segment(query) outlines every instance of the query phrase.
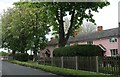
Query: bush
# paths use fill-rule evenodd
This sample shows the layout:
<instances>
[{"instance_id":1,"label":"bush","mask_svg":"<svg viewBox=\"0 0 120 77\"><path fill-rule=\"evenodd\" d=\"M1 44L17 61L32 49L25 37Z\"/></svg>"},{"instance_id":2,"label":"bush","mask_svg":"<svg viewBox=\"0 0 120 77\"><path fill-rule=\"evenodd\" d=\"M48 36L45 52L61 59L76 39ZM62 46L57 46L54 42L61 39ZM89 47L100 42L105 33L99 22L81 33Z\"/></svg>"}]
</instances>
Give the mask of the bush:
<instances>
[{"instance_id":1,"label":"bush","mask_svg":"<svg viewBox=\"0 0 120 77\"><path fill-rule=\"evenodd\" d=\"M8 53L1 51L0 54L0 56L8 56Z\"/></svg>"},{"instance_id":2,"label":"bush","mask_svg":"<svg viewBox=\"0 0 120 77\"><path fill-rule=\"evenodd\" d=\"M29 55L29 60L33 60L33 55Z\"/></svg>"},{"instance_id":3,"label":"bush","mask_svg":"<svg viewBox=\"0 0 120 77\"><path fill-rule=\"evenodd\" d=\"M14 55L14 59L20 61L28 61L28 56L30 56L26 53L17 53Z\"/></svg>"},{"instance_id":4,"label":"bush","mask_svg":"<svg viewBox=\"0 0 120 77\"><path fill-rule=\"evenodd\" d=\"M95 45L72 45L74 46L70 46L58 48L54 49L53 54L55 57L66 56L103 56L103 52L104 52L99 46Z\"/></svg>"}]
</instances>

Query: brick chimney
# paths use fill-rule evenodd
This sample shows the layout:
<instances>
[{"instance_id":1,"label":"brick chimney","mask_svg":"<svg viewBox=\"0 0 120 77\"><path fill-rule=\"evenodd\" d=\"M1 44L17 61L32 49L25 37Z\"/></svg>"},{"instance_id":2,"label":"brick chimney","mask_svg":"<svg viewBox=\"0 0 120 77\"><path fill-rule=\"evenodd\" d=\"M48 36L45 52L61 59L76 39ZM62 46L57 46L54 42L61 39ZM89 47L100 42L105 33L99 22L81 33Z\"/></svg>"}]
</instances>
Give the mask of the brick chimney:
<instances>
[{"instance_id":1,"label":"brick chimney","mask_svg":"<svg viewBox=\"0 0 120 77\"><path fill-rule=\"evenodd\" d=\"M98 26L97 29L97 31L102 31L103 30L103 26Z\"/></svg>"},{"instance_id":2,"label":"brick chimney","mask_svg":"<svg viewBox=\"0 0 120 77\"><path fill-rule=\"evenodd\" d=\"M74 36L78 35L79 33L80 32L76 31L74 32Z\"/></svg>"}]
</instances>

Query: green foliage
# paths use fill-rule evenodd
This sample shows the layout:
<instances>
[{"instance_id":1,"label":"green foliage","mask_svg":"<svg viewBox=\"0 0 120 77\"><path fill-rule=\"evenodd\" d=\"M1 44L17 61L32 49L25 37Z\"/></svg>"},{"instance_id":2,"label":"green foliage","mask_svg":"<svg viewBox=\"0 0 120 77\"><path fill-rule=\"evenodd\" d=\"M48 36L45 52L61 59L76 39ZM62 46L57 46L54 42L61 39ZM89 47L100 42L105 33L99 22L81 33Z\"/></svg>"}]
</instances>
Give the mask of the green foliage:
<instances>
[{"instance_id":1,"label":"green foliage","mask_svg":"<svg viewBox=\"0 0 120 77\"><path fill-rule=\"evenodd\" d=\"M8 55L8 56L13 57L13 54L11 53L9 54Z\"/></svg>"},{"instance_id":2,"label":"green foliage","mask_svg":"<svg viewBox=\"0 0 120 77\"><path fill-rule=\"evenodd\" d=\"M8 53L1 51L0 54L0 56L8 56Z\"/></svg>"},{"instance_id":3,"label":"green foliage","mask_svg":"<svg viewBox=\"0 0 120 77\"><path fill-rule=\"evenodd\" d=\"M17 53L14 55L14 59L20 61L28 61L29 55L26 53Z\"/></svg>"},{"instance_id":4,"label":"green foliage","mask_svg":"<svg viewBox=\"0 0 120 77\"><path fill-rule=\"evenodd\" d=\"M47 24L45 20L47 20L47 16L43 15L44 12L45 14L45 10L42 9L44 8L31 7L27 7L31 4L24 4L26 5L21 5L17 6L17 4L15 7L11 8L4 12L4 14L3 14L1 19L2 21L2 25L3 29L2 33L3 39L2 37L3 42L2 45L3 43L2 47L10 49L14 51L20 52L23 53L28 50L32 50L36 54L38 50L44 46L47 46L45 45L47 41L47 40L45 36L49 31L49 26L47 26Z\"/></svg>"},{"instance_id":5,"label":"green foliage","mask_svg":"<svg viewBox=\"0 0 120 77\"><path fill-rule=\"evenodd\" d=\"M95 20L93 18L94 14L93 16L93 11L95 12L99 12L98 8L99 9L103 9L102 8L109 5L110 3L106 1L102 2L56 2L46 3L42 4L47 8L48 13L46 14L48 14L49 22L47 22L51 25L49 26L53 26L53 32L54 30L55 34L59 34L59 47L62 47L66 45L64 44L66 44L69 37L69 36L73 36L75 30L79 28L80 28L80 27L82 24L84 19L93 23L95 23ZM71 16L70 19L71 17L70 22L70 26L66 34L65 35L64 26L65 28L64 24L64 20L63 20L66 15L67 17L67 13Z\"/></svg>"},{"instance_id":6,"label":"green foliage","mask_svg":"<svg viewBox=\"0 0 120 77\"><path fill-rule=\"evenodd\" d=\"M55 57L68 56L102 56L104 51L98 46L96 45L72 45L74 46L70 46L58 48L54 49L53 53Z\"/></svg>"},{"instance_id":7,"label":"green foliage","mask_svg":"<svg viewBox=\"0 0 120 77\"><path fill-rule=\"evenodd\" d=\"M80 28L81 24L82 24L84 19L86 19L88 21L95 23L95 20L93 18L94 15L92 14L94 10L94 12L99 12L98 8L99 9L103 9L102 8L109 5L110 4L109 2L105 0L106 1L98 2L41 2L43 3L39 2L23 2L13 3L17 6L24 5L26 5L31 8L31 7L34 8L41 8L43 13L42 14L43 18L44 20L48 25L53 27L53 31L54 33L52 34L58 34L59 40L59 47L62 47L66 45L64 44L66 44L69 37L70 36L72 36L75 30L79 28ZM64 28L64 20L63 20L66 15L67 17L67 13L68 13L70 17L71 16L70 22L70 26L66 34L65 35ZM44 18L45 17L47 17L47 19Z\"/></svg>"}]
</instances>

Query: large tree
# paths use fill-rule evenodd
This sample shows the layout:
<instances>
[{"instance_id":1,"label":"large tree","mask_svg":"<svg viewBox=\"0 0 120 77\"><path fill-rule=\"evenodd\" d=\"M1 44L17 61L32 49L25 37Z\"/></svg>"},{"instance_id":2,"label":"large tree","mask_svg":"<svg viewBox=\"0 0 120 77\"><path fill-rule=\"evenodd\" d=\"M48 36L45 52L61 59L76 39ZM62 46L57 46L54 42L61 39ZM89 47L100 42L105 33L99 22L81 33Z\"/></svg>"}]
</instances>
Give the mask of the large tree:
<instances>
[{"instance_id":1,"label":"large tree","mask_svg":"<svg viewBox=\"0 0 120 77\"><path fill-rule=\"evenodd\" d=\"M73 35L75 30L79 28L83 22L84 19L93 23L95 23L95 19L94 21L92 11L96 12L100 12L97 10L101 9L106 6L110 4L110 3L106 1L101 1L103 2L41 2L43 3L37 2L32 2L34 3L26 2L21 2L16 4L30 4L29 7L33 6L39 8L45 8L43 9L47 12L43 14L46 15L47 15L47 20L49 21L46 23L50 25L48 26L53 26L53 30L55 33L53 34L58 34L59 36L59 47L61 47L65 46L69 38L69 37ZM65 33L64 28L64 17L67 16L67 13L70 17L70 25L68 31L65 31L68 33Z\"/></svg>"},{"instance_id":2,"label":"large tree","mask_svg":"<svg viewBox=\"0 0 120 77\"><path fill-rule=\"evenodd\" d=\"M56 31L57 34L59 34L59 47L61 47L65 46L70 36L73 35L74 31L79 28L82 24L84 19L93 23L95 23L95 19L94 21L92 11L97 12L98 12L98 9L102 9L105 6L109 5L109 2L105 1L107 2L56 2L47 4L48 8L47 10L49 11L48 15L49 15L50 24L53 26L53 30ZM68 12L71 19L70 20L70 26L66 34L65 35L64 26L64 22L63 18L67 15Z\"/></svg>"},{"instance_id":3,"label":"large tree","mask_svg":"<svg viewBox=\"0 0 120 77\"><path fill-rule=\"evenodd\" d=\"M18 51L22 53L23 53L28 50L32 50L34 54L35 59L37 55L37 53L41 47L42 49L44 44L45 47L45 42L46 44L47 40L45 36L47 34L49 30L49 25L48 27L46 22L47 21L45 21L47 17L42 14L45 12L41 9L43 8L33 8L35 7L29 8L28 5L23 5L21 6L17 5L9 12L10 11L5 12L3 16L2 17L3 34L4 38L3 37L4 42L3 46L7 44L7 48L8 47L13 50L15 50L12 48L16 48L15 51L17 50ZM43 13L41 13L42 11Z\"/></svg>"},{"instance_id":4,"label":"large tree","mask_svg":"<svg viewBox=\"0 0 120 77\"><path fill-rule=\"evenodd\" d=\"M4 11L4 12L1 18L2 24L2 47L5 48L11 49L13 52L11 53L15 54L15 51L19 51L20 47L18 46L19 42L20 41L16 38L17 36L16 37L17 32L14 32L15 25L14 28L12 23L14 18L13 17L14 13L13 15L14 9L9 9L11 8L7 9L7 11Z\"/></svg>"}]
</instances>

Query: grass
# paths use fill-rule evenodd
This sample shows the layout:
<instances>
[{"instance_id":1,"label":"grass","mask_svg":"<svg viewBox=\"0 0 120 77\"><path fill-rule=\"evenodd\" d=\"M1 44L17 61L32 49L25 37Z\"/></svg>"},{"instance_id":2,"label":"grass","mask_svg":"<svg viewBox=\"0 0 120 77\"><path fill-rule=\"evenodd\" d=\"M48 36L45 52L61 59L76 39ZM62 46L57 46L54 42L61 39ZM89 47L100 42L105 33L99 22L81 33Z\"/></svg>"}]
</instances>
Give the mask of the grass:
<instances>
[{"instance_id":1,"label":"grass","mask_svg":"<svg viewBox=\"0 0 120 77\"><path fill-rule=\"evenodd\" d=\"M76 70L63 68L56 67L44 65L41 65L36 62L30 62L32 61L27 62L23 62L17 61L13 60L15 61L10 61L10 62L18 64L25 66L39 69L49 72L60 75L66 76L70 77L68 76L77 77L119 77L117 76L106 75L102 74L93 72L84 71L80 70Z\"/></svg>"},{"instance_id":2,"label":"grass","mask_svg":"<svg viewBox=\"0 0 120 77\"><path fill-rule=\"evenodd\" d=\"M98 69L101 69L99 70L107 73L111 73L118 74L119 72L119 68L117 67L102 67Z\"/></svg>"}]
</instances>

